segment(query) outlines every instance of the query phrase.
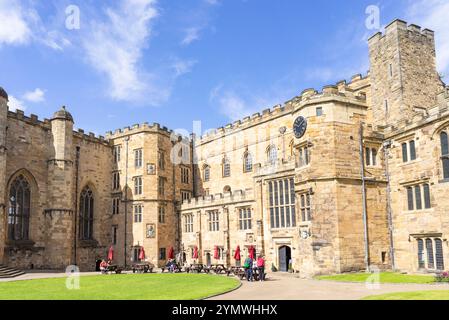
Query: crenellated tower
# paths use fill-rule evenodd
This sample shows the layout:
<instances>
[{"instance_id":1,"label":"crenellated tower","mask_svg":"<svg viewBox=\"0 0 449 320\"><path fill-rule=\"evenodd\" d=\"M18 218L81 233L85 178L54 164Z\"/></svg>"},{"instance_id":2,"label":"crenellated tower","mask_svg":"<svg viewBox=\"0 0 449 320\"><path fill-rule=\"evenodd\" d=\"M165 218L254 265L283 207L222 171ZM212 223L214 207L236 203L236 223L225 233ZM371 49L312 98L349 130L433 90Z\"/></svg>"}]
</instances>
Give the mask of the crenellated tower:
<instances>
[{"instance_id":1,"label":"crenellated tower","mask_svg":"<svg viewBox=\"0 0 449 320\"><path fill-rule=\"evenodd\" d=\"M418 112L424 112L435 105L437 94L441 92L444 87L436 68L436 58L434 32L427 29L422 30L418 25L407 25L406 21L396 20L385 28L385 34L378 33L369 39L370 65L371 63L370 73L372 92L373 115L375 123L383 126L388 125L396 125L401 121L409 119Z\"/></svg>"},{"instance_id":2,"label":"crenellated tower","mask_svg":"<svg viewBox=\"0 0 449 320\"><path fill-rule=\"evenodd\" d=\"M45 211L48 235L47 239L46 258L52 261L52 265L60 268L64 268L73 263L72 259L74 226L73 221L74 213L74 201L73 197L74 189L74 161L73 138L73 116L63 107L56 112L51 120L51 129L53 148L52 158L48 159L48 183L47 208Z\"/></svg>"},{"instance_id":3,"label":"crenellated tower","mask_svg":"<svg viewBox=\"0 0 449 320\"><path fill-rule=\"evenodd\" d=\"M0 265L3 261L4 245L6 237L6 222L5 220L6 214L5 210L6 206L5 202L6 196L6 151L6 142L7 120L8 108L7 104L8 100L8 96L5 90L0 87Z\"/></svg>"}]
</instances>

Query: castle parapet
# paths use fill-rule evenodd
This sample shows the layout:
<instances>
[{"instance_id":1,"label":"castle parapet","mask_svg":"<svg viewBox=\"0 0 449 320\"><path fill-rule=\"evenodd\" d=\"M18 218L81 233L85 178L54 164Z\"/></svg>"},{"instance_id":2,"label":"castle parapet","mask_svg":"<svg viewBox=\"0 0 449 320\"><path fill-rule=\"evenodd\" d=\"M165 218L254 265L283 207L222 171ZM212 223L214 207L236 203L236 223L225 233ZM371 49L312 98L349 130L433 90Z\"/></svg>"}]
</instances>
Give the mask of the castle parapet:
<instances>
[{"instance_id":1,"label":"castle parapet","mask_svg":"<svg viewBox=\"0 0 449 320\"><path fill-rule=\"evenodd\" d=\"M191 200L183 200L181 208L182 211L195 209L196 208L209 207L227 205L235 203L244 202L249 202L254 201L254 196L253 189L247 189L243 190L237 190L230 192L220 193L213 195L204 196L190 199Z\"/></svg>"}]
</instances>

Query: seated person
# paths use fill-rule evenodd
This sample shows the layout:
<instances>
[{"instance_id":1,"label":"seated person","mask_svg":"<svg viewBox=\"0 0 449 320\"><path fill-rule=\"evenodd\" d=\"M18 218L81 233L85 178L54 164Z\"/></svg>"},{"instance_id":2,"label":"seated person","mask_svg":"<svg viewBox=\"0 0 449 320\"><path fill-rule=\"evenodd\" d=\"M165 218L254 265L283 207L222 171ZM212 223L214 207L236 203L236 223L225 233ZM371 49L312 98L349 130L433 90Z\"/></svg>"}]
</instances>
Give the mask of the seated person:
<instances>
[{"instance_id":1,"label":"seated person","mask_svg":"<svg viewBox=\"0 0 449 320\"><path fill-rule=\"evenodd\" d=\"M102 260L101 264L100 262L100 269L101 273L107 273L108 269L108 265L109 266L107 262L105 260Z\"/></svg>"}]
</instances>

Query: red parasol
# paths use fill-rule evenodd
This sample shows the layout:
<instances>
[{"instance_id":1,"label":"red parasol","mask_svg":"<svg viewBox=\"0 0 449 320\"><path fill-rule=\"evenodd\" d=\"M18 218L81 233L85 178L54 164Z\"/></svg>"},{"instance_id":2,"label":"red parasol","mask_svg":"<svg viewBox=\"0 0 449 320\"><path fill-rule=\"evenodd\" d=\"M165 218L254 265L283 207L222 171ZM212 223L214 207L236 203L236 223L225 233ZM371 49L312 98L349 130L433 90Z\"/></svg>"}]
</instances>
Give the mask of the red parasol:
<instances>
[{"instance_id":1,"label":"red parasol","mask_svg":"<svg viewBox=\"0 0 449 320\"><path fill-rule=\"evenodd\" d=\"M234 258L236 261L240 261L241 259L240 246L237 246L236 250L235 251Z\"/></svg>"},{"instance_id":2,"label":"red parasol","mask_svg":"<svg viewBox=\"0 0 449 320\"><path fill-rule=\"evenodd\" d=\"M143 245L140 249L139 255L138 259L142 261L145 260L145 251Z\"/></svg>"},{"instance_id":3,"label":"red parasol","mask_svg":"<svg viewBox=\"0 0 449 320\"><path fill-rule=\"evenodd\" d=\"M255 258L255 249L253 245L251 245L249 249L249 256L253 261Z\"/></svg>"},{"instance_id":4,"label":"red parasol","mask_svg":"<svg viewBox=\"0 0 449 320\"><path fill-rule=\"evenodd\" d=\"M215 246L214 249L214 259L218 259L217 260L219 259L219 251L218 246Z\"/></svg>"},{"instance_id":5,"label":"red parasol","mask_svg":"<svg viewBox=\"0 0 449 320\"><path fill-rule=\"evenodd\" d=\"M174 251L173 247L170 247L168 255L168 259L174 259Z\"/></svg>"},{"instance_id":6,"label":"red parasol","mask_svg":"<svg viewBox=\"0 0 449 320\"><path fill-rule=\"evenodd\" d=\"M107 259L111 261L113 260L114 252L113 246L112 246L109 248L108 255Z\"/></svg>"},{"instance_id":7,"label":"red parasol","mask_svg":"<svg viewBox=\"0 0 449 320\"><path fill-rule=\"evenodd\" d=\"M191 258L195 259L198 259L198 248L196 245L193 252L193 257Z\"/></svg>"}]
</instances>

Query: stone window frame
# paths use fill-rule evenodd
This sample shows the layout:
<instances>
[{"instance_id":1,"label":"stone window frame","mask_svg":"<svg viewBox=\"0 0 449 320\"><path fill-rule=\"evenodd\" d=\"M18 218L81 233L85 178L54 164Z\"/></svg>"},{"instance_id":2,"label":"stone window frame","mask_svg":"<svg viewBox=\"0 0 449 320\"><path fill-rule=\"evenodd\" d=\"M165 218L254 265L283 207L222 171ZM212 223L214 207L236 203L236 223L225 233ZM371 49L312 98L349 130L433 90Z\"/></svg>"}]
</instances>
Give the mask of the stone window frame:
<instances>
[{"instance_id":1,"label":"stone window frame","mask_svg":"<svg viewBox=\"0 0 449 320\"><path fill-rule=\"evenodd\" d=\"M210 181L210 171L211 167L207 164L204 164L203 167L203 178L204 182L206 182Z\"/></svg>"},{"instance_id":2,"label":"stone window frame","mask_svg":"<svg viewBox=\"0 0 449 320\"><path fill-rule=\"evenodd\" d=\"M267 164L272 166L276 164L278 161L278 153L277 146L273 143L268 146L266 150L266 154Z\"/></svg>"},{"instance_id":3,"label":"stone window frame","mask_svg":"<svg viewBox=\"0 0 449 320\"><path fill-rule=\"evenodd\" d=\"M313 206L312 203L312 192L309 188L309 190L304 190L298 194L299 210L302 223L304 223L311 222L313 218L312 211Z\"/></svg>"},{"instance_id":4,"label":"stone window frame","mask_svg":"<svg viewBox=\"0 0 449 320\"><path fill-rule=\"evenodd\" d=\"M116 196L112 198L112 213L113 215L117 215L120 214L120 206L121 198Z\"/></svg>"},{"instance_id":5,"label":"stone window frame","mask_svg":"<svg viewBox=\"0 0 449 320\"><path fill-rule=\"evenodd\" d=\"M417 181L403 184L404 190L404 211L411 213L416 212L420 212L433 209L431 186L429 179Z\"/></svg>"},{"instance_id":6,"label":"stone window frame","mask_svg":"<svg viewBox=\"0 0 449 320\"><path fill-rule=\"evenodd\" d=\"M190 168L186 166L182 166L180 167L181 173L181 183L185 184L189 184L190 182Z\"/></svg>"},{"instance_id":7,"label":"stone window frame","mask_svg":"<svg viewBox=\"0 0 449 320\"><path fill-rule=\"evenodd\" d=\"M222 177L225 178L231 177L231 164L229 158L225 155L222 160Z\"/></svg>"},{"instance_id":8,"label":"stone window frame","mask_svg":"<svg viewBox=\"0 0 449 320\"><path fill-rule=\"evenodd\" d=\"M296 196L294 188L294 176L288 176L286 177L278 178L268 181L267 182L267 205L269 212L270 229L275 230L294 228L297 226L296 207ZM288 192L284 191L288 188Z\"/></svg>"},{"instance_id":9,"label":"stone window frame","mask_svg":"<svg viewBox=\"0 0 449 320\"><path fill-rule=\"evenodd\" d=\"M381 146L380 144L372 143L369 142L364 144L363 153L364 160L366 168L367 167L380 167L381 165L381 156L380 152Z\"/></svg>"},{"instance_id":10,"label":"stone window frame","mask_svg":"<svg viewBox=\"0 0 449 320\"><path fill-rule=\"evenodd\" d=\"M163 204L159 204L158 207L158 222L161 224L165 224L166 222L166 206Z\"/></svg>"},{"instance_id":11,"label":"stone window frame","mask_svg":"<svg viewBox=\"0 0 449 320\"><path fill-rule=\"evenodd\" d=\"M187 201L191 199L192 197L192 192L189 190L183 190L179 191L181 192L181 201Z\"/></svg>"},{"instance_id":12,"label":"stone window frame","mask_svg":"<svg viewBox=\"0 0 449 320\"><path fill-rule=\"evenodd\" d=\"M141 176L137 176L133 178L134 184L134 194L137 195L142 195L143 193L143 177Z\"/></svg>"},{"instance_id":13,"label":"stone window frame","mask_svg":"<svg viewBox=\"0 0 449 320\"><path fill-rule=\"evenodd\" d=\"M205 213L207 214L208 221L207 219L208 227L208 231L211 232L219 232L220 230L220 215L219 210L209 210Z\"/></svg>"},{"instance_id":14,"label":"stone window frame","mask_svg":"<svg viewBox=\"0 0 449 320\"><path fill-rule=\"evenodd\" d=\"M308 140L306 140L294 146L295 152L295 167L298 168L306 168L310 166L311 164L312 154L311 149L312 151L312 143Z\"/></svg>"},{"instance_id":15,"label":"stone window frame","mask_svg":"<svg viewBox=\"0 0 449 320\"><path fill-rule=\"evenodd\" d=\"M251 153L247 150L246 150L243 156L243 172L245 173L249 173L253 171L253 158Z\"/></svg>"},{"instance_id":16,"label":"stone window frame","mask_svg":"<svg viewBox=\"0 0 449 320\"><path fill-rule=\"evenodd\" d=\"M94 227L95 205L95 198L94 193L92 189L88 184L82 190L80 194L79 204L79 240L93 240L94 236ZM87 204L87 211L85 210Z\"/></svg>"},{"instance_id":17,"label":"stone window frame","mask_svg":"<svg viewBox=\"0 0 449 320\"><path fill-rule=\"evenodd\" d=\"M142 168L143 164L143 150L142 148L138 148L134 150L134 164L135 168Z\"/></svg>"},{"instance_id":18,"label":"stone window frame","mask_svg":"<svg viewBox=\"0 0 449 320\"><path fill-rule=\"evenodd\" d=\"M112 190L117 191L115 190L120 190L121 186L120 181L120 172L119 170L112 172Z\"/></svg>"},{"instance_id":19,"label":"stone window frame","mask_svg":"<svg viewBox=\"0 0 449 320\"><path fill-rule=\"evenodd\" d=\"M194 231L194 218L193 213L188 213L184 215L184 233L193 233Z\"/></svg>"},{"instance_id":20,"label":"stone window frame","mask_svg":"<svg viewBox=\"0 0 449 320\"><path fill-rule=\"evenodd\" d=\"M133 207L133 219L134 223L142 223L143 217L143 212L144 206L141 204L135 204Z\"/></svg>"},{"instance_id":21,"label":"stone window frame","mask_svg":"<svg viewBox=\"0 0 449 320\"><path fill-rule=\"evenodd\" d=\"M162 197L165 196L165 186L166 178L164 177L159 177L158 180L158 195Z\"/></svg>"},{"instance_id":22,"label":"stone window frame","mask_svg":"<svg viewBox=\"0 0 449 320\"><path fill-rule=\"evenodd\" d=\"M421 234L417 235L412 235L409 237L413 239L413 249L415 257L415 265L417 270L423 270L436 272L437 271L444 271L445 266L444 259L444 245L445 240L443 239L441 234Z\"/></svg>"},{"instance_id":23,"label":"stone window frame","mask_svg":"<svg viewBox=\"0 0 449 320\"><path fill-rule=\"evenodd\" d=\"M121 160L121 151L122 145L120 144L118 145L114 145L113 150L113 159L115 164L119 164Z\"/></svg>"},{"instance_id":24,"label":"stone window frame","mask_svg":"<svg viewBox=\"0 0 449 320\"><path fill-rule=\"evenodd\" d=\"M397 140L399 144L400 157L402 165L404 165L416 162L419 158L418 159L419 155L417 151L419 146L418 141L418 140L415 135L416 134L412 134Z\"/></svg>"},{"instance_id":25,"label":"stone window frame","mask_svg":"<svg viewBox=\"0 0 449 320\"><path fill-rule=\"evenodd\" d=\"M237 226L238 230L243 231L253 230L253 208L250 206L242 206L236 208L237 212L238 219L237 220Z\"/></svg>"},{"instance_id":26,"label":"stone window frame","mask_svg":"<svg viewBox=\"0 0 449 320\"><path fill-rule=\"evenodd\" d=\"M20 173L14 177L8 188L9 202L7 213L7 237L8 241L30 241L30 231L32 207L32 186L28 179L24 174ZM21 193L22 205L16 204L19 193ZM20 234L17 238L16 231L16 227L19 226ZM12 222L13 220L15 228L11 228ZM17 224L16 221L20 221Z\"/></svg>"},{"instance_id":27,"label":"stone window frame","mask_svg":"<svg viewBox=\"0 0 449 320\"><path fill-rule=\"evenodd\" d=\"M445 130L441 130L438 134L439 138L440 158L441 163L440 165L442 169L442 174L443 181L449 181L449 136L448 129L443 129ZM443 135L445 135L445 145L443 145Z\"/></svg>"}]
</instances>

